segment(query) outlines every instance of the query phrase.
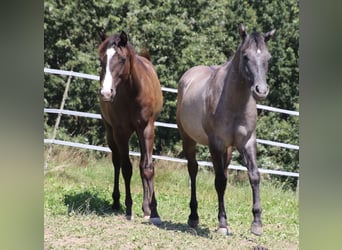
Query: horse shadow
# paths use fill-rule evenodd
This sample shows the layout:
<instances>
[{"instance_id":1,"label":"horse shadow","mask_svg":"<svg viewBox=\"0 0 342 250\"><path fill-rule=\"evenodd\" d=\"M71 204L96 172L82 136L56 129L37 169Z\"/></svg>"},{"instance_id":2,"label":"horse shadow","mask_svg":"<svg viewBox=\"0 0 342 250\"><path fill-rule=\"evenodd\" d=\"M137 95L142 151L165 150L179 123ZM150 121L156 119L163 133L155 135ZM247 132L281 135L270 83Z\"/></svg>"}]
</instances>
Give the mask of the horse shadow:
<instances>
[{"instance_id":1,"label":"horse shadow","mask_svg":"<svg viewBox=\"0 0 342 250\"><path fill-rule=\"evenodd\" d=\"M89 191L83 191L85 192L66 194L64 196L64 204L66 205L68 214L76 213L74 214L94 214L102 216L112 214L116 215L120 215L126 213L122 207L118 210L113 210L111 202L103 198L99 197L99 195L95 193L95 194Z\"/></svg>"},{"instance_id":2,"label":"horse shadow","mask_svg":"<svg viewBox=\"0 0 342 250\"><path fill-rule=\"evenodd\" d=\"M162 224L157 227L159 228L167 231L171 231L185 233L205 238L211 238L211 234L209 228L207 227L200 228L200 227L195 228L191 228L188 224L184 223L177 223L170 221L162 221Z\"/></svg>"},{"instance_id":3,"label":"horse shadow","mask_svg":"<svg viewBox=\"0 0 342 250\"><path fill-rule=\"evenodd\" d=\"M91 214L95 214L99 216L112 215L124 215L125 211L123 206L118 210L113 210L111 202L101 197L97 194L89 191L85 191L83 192L64 194L64 203L67 208L68 214L80 214L84 215ZM198 227L197 229L192 228L185 223L178 223L174 222L167 220L169 221L162 221L162 224L157 227L164 230L185 233L206 238L211 238L210 230L206 227L202 228ZM141 222L144 224L151 224L148 222Z\"/></svg>"}]
</instances>

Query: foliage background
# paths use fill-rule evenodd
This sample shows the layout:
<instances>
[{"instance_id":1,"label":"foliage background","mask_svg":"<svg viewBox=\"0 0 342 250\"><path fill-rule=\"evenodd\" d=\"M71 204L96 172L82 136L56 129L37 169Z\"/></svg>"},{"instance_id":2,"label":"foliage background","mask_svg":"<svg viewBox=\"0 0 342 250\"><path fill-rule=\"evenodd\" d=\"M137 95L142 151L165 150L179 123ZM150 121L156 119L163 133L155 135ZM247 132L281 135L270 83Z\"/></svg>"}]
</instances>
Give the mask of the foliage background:
<instances>
[{"instance_id":1,"label":"foliage background","mask_svg":"<svg viewBox=\"0 0 342 250\"><path fill-rule=\"evenodd\" d=\"M178 80L187 69L195 65L203 64L207 65L222 64L232 56L240 41L237 29L238 23L243 22L249 32L255 30L265 32L277 28L276 36L269 43L269 49L272 55L268 76L268 80L271 90L269 96L262 104L291 110L299 110L299 68L298 64L299 30L299 0L275 1L267 0L263 1L257 0L180 1L176 0L156 1L120 0L116 1L44 0L44 67L56 69L61 69L98 75L100 69L96 50L99 43L98 30L104 30L108 34L117 33L123 30L129 35L129 39L137 51L144 48L148 48L162 86L176 88ZM299 145L299 117L259 111L257 138ZM73 137L82 142L98 145L105 145L104 129L100 120L63 116L58 137ZM99 82L78 78L73 78L65 109L99 113L98 98L97 94ZM258 157L259 167L299 172L299 152L292 150L258 144ZM177 130L156 127L155 154L175 156L181 154L180 138ZM45 74L44 95L44 106L50 108L59 108L66 82L66 77ZM175 123L176 95L164 92L164 107L158 121ZM45 137L49 134L56 119L56 115L45 115ZM199 145L199 159L210 160L208 150ZM131 150L139 148L134 136L131 141ZM285 184L294 187L294 180L282 178ZM234 153L234 159L239 161L239 156Z\"/></svg>"}]
</instances>

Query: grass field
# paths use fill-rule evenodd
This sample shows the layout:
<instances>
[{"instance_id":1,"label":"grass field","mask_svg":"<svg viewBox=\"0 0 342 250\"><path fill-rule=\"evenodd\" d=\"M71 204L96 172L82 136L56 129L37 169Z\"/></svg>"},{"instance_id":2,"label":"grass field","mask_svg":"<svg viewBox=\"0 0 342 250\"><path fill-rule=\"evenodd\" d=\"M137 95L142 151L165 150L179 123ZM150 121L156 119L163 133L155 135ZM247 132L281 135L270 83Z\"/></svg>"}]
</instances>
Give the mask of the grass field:
<instances>
[{"instance_id":1,"label":"grass field","mask_svg":"<svg viewBox=\"0 0 342 250\"><path fill-rule=\"evenodd\" d=\"M163 222L160 227L153 226L143 219L143 214L141 210L142 198L142 187L138 167L138 158L133 158L133 174L131 186L132 191L134 219L130 221L125 220L124 211L115 213L111 211L113 176L113 167L108 157L100 160L88 156L85 151L63 147L58 148L50 162L49 168L45 176L44 191L44 240L45 249L252 249L257 246L261 246L271 249L298 249L299 230L298 201L295 192L283 190L279 184L272 182L267 178L263 178L261 185L261 198L263 213L264 234L259 237L250 233L250 225L252 221L251 204L251 190L245 173L230 172L225 198L228 221L233 234L229 236L223 236L216 233L217 221L217 198L214 186L214 175L209 169L201 169L197 177L200 224L197 230L191 229L186 223L190 211L188 206L190 194L186 165L172 163L164 161L155 161L156 172L155 181L155 188L158 205L158 211ZM125 193L122 176L120 180L121 203L123 206Z\"/></svg>"}]
</instances>

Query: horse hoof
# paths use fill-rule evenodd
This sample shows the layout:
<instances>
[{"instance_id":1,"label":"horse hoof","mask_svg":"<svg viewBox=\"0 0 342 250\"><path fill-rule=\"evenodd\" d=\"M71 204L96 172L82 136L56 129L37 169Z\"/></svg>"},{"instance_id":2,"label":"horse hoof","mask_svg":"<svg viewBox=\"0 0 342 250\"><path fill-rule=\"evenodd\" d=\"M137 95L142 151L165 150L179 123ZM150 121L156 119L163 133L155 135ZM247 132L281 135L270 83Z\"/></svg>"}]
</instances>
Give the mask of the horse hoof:
<instances>
[{"instance_id":1,"label":"horse hoof","mask_svg":"<svg viewBox=\"0 0 342 250\"><path fill-rule=\"evenodd\" d=\"M261 246L256 246L252 249L255 250L268 250L268 248Z\"/></svg>"},{"instance_id":2,"label":"horse hoof","mask_svg":"<svg viewBox=\"0 0 342 250\"><path fill-rule=\"evenodd\" d=\"M133 220L133 215L126 215L126 219L129 221Z\"/></svg>"},{"instance_id":3,"label":"horse hoof","mask_svg":"<svg viewBox=\"0 0 342 250\"><path fill-rule=\"evenodd\" d=\"M229 235L229 232L228 227L222 228L221 227L217 229L217 233L222 234L220 235L225 235L225 236Z\"/></svg>"},{"instance_id":4,"label":"horse hoof","mask_svg":"<svg viewBox=\"0 0 342 250\"><path fill-rule=\"evenodd\" d=\"M262 226L261 224L252 223L251 228L251 232L256 235L258 236L262 235L263 231Z\"/></svg>"},{"instance_id":5,"label":"horse hoof","mask_svg":"<svg viewBox=\"0 0 342 250\"><path fill-rule=\"evenodd\" d=\"M199 220L196 220L188 219L188 225L192 228L197 228L199 223Z\"/></svg>"},{"instance_id":6,"label":"horse hoof","mask_svg":"<svg viewBox=\"0 0 342 250\"><path fill-rule=\"evenodd\" d=\"M120 211L121 210L121 206L120 203L113 203L112 205L112 209L115 211Z\"/></svg>"},{"instance_id":7,"label":"horse hoof","mask_svg":"<svg viewBox=\"0 0 342 250\"><path fill-rule=\"evenodd\" d=\"M150 216L149 215L145 215L144 218L145 220L149 220L150 218Z\"/></svg>"},{"instance_id":8,"label":"horse hoof","mask_svg":"<svg viewBox=\"0 0 342 250\"><path fill-rule=\"evenodd\" d=\"M160 218L158 217L154 217L156 218L151 218L149 219L150 223L151 223L156 226L160 226L162 223Z\"/></svg>"}]
</instances>

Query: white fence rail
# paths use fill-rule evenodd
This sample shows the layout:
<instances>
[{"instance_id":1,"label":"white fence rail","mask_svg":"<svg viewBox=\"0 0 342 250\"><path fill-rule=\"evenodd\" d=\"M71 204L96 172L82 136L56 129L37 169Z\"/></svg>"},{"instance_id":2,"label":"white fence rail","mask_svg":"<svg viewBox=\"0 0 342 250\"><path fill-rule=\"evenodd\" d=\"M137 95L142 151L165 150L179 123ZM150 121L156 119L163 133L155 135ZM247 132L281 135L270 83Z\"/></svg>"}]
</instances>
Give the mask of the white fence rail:
<instances>
[{"instance_id":1,"label":"white fence rail","mask_svg":"<svg viewBox=\"0 0 342 250\"><path fill-rule=\"evenodd\" d=\"M90 145L73 142L57 140L54 138L50 139L44 139L44 144L56 144L87 149L103 151L107 152L111 152L109 148L107 147ZM101 115L92 113L83 112L68 110L60 109L44 108L44 113L53 113L61 115L70 115L83 117L97 119L101 119ZM99 80L99 76L81 73L77 72L44 68L44 72L46 73L78 77L83 78L94 80ZM299 150L299 146L290 144L259 139L257 139L257 142L263 144L291 149L295 150ZM295 177L299 177L299 173L295 173L278 170L263 169L259 168L260 173L263 173ZM299 112L286 110L262 105L257 105L257 108L275 112L283 113L291 115L299 116ZM163 156L153 155L153 159L159 159L169 161L173 161L177 162L186 163L186 160L182 159L175 158ZM178 129L176 124L160 122L155 121L155 126ZM229 165L229 169L243 170L247 170L244 166L239 166ZM162 87L162 90L168 92L177 93L177 89ZM212 166L212 162L198 161L199 165L208 166ZM140 156L140 153L130 151L130 155L135 156Z\"/></svg>"},{"instance_id":2,"label":"white fence rail","mask_svg":"<svg viewBox=\"0 0 342 250\"><path fill-rule=\"evenodd\" d=\"M61 70L54 69L44 68L44 73L57 74L59 75L72 76L89 79L94 80L99 80L99 76L81 73L77 72ZM281 113L292 115L299 116L299 112L297 111L293 111L277 108L257 104L257 108L260 109ZM162 87L162 91L176 93L178 92L177 89Z\"/></svg>"}]
</instances>

